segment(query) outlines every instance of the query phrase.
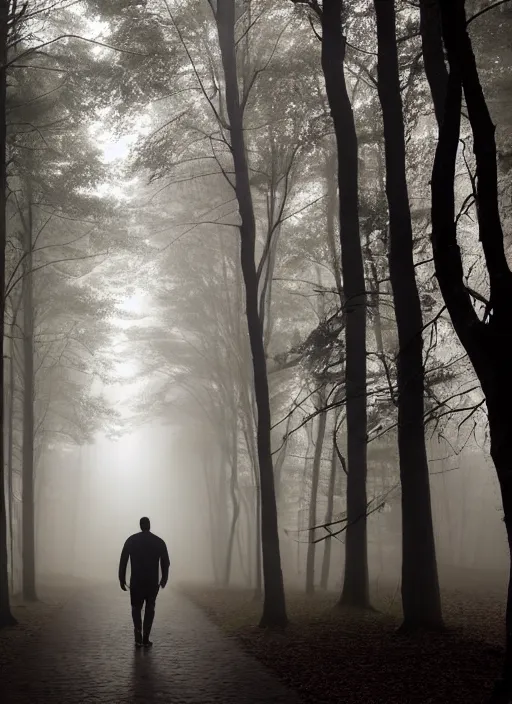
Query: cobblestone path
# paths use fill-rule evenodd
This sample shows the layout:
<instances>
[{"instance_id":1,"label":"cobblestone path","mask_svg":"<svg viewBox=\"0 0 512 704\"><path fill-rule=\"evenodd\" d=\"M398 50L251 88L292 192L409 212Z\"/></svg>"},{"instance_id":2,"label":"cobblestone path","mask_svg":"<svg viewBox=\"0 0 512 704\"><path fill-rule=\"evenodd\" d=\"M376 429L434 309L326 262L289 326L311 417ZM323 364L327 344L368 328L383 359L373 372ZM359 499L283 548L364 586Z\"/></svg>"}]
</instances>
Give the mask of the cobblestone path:
<instances>
[{"instance_id":1,"label":"cobblestone path","mask_svg":"<svg viewBox=\"0 0 512 704\"><path fill-rule=\"evenodd\" d=\"M298 698L273 677L262 665L239 650L235 642L225 637L201 611L180 594L167 589L159 594L152 637L155 646L147 651L134 649L128 592L123 594L115 584L82 592L56 614L54 621L28 642L20 658L0 673L0 701L4 704L39 704L48 702L54 704L127 704L133 702L172 704L299 704Z\"/></svg>"}]
</instances>

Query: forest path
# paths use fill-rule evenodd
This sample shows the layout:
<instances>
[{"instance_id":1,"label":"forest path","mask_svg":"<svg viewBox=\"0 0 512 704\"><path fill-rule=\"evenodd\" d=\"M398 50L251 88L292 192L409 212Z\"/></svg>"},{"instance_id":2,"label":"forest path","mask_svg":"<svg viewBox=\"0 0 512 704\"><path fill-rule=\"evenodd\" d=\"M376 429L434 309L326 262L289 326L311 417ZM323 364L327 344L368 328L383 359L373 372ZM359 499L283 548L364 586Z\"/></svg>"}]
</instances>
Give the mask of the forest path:
<instances>
[{"instance_id":1,"label":"forest path","mask_svg":"<svg viewBox=\"0 0 512 704\"><path fill-rule=\"evenodd\" d=\"M159 593L152 636L154 647L146 651L134 649L129 598L129 593L123 593L116 584L83 590L55 615L55 619L28 642L17 660L0 673L0 699L3 704L90 704L143 702L147 704L259 704L264 702L279 704L298 704L300 700L260 664L239 650L235 643L220 632L199 609L180 593L167 589Z\"/></svg>"}]
</instances>

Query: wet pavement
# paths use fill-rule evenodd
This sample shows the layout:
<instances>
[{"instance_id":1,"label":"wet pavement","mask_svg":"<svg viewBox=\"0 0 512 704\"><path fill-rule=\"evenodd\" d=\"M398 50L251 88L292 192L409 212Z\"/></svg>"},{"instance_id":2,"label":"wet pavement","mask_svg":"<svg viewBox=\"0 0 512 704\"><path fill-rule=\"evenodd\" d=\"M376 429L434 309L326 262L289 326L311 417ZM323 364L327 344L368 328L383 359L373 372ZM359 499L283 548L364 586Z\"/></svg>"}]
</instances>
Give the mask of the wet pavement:
<instances>
[{"instance_id":1,"label":"wet pavement","mask_svg":"<svg viewBox=\"0 0 512 704\"><path fill-rule=\"evenodd\" d=\"M27 642L19 657L0 673L0 701L4 704L36 704L47 702L54 704L108 703L123 704L134 702L177 704L261 704L299 704L299 699L259 663L241 651L235 642L221 633L200 610L179 593L168 589L159 594L154 625L151 638L155 646L147 650L134 648L128 591L124 593L115 584L83 591L58 612L52 622Z\"/></svg>"}]
</instances>

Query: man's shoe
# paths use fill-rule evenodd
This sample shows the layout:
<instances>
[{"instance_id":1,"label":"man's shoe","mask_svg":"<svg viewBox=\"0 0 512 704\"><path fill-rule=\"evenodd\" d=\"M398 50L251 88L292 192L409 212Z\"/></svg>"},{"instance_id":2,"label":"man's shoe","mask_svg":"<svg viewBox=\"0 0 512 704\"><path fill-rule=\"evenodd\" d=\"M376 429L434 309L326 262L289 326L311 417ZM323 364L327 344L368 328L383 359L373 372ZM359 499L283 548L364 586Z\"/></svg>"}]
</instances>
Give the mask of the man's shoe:
<instances>
[{"instance_id":1,"label":"man's shoe","mask_svg":"<svg viewBox=\"0 0 512 704\"><path fill-rule=\"evenodd\" d=\"M135 646L140 648L143 644L142 632L135 629L134 631L135 641Z\"/></svg>"},{"instance_id":2,"label":"man's shoe","mask_svg":"<svg viewBox=\"0 0 512 704\"><path fill-rule=\"evenodd\" d=\"M148 648L152 646L154 644L149 640L149 636L144 636L142 643L143 647Z\"/></svg>"}]
</instances>

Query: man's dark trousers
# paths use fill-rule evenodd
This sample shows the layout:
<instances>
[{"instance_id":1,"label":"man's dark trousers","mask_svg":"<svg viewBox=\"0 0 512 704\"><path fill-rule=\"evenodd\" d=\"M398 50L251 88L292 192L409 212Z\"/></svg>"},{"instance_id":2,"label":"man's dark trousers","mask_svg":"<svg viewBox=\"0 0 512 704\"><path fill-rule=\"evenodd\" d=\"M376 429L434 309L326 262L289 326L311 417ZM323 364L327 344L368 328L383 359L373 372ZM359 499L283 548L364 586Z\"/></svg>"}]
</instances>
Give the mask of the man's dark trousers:
<instances>
[{"instance_id":1,"label":"man's dark trousers","mask_svg":"<svg viewBox=\"0 0 512 704\"><path fill-rule=\"evenodd\" d=\"M130 585L130 593L133 623L136 631L142 631L145 637L149 636L152 626L155 613L155 604L159 589L159 585L137 583ZM142 609L145 604L144 619L142 623Z\"/></svg>"}]
</instances>

